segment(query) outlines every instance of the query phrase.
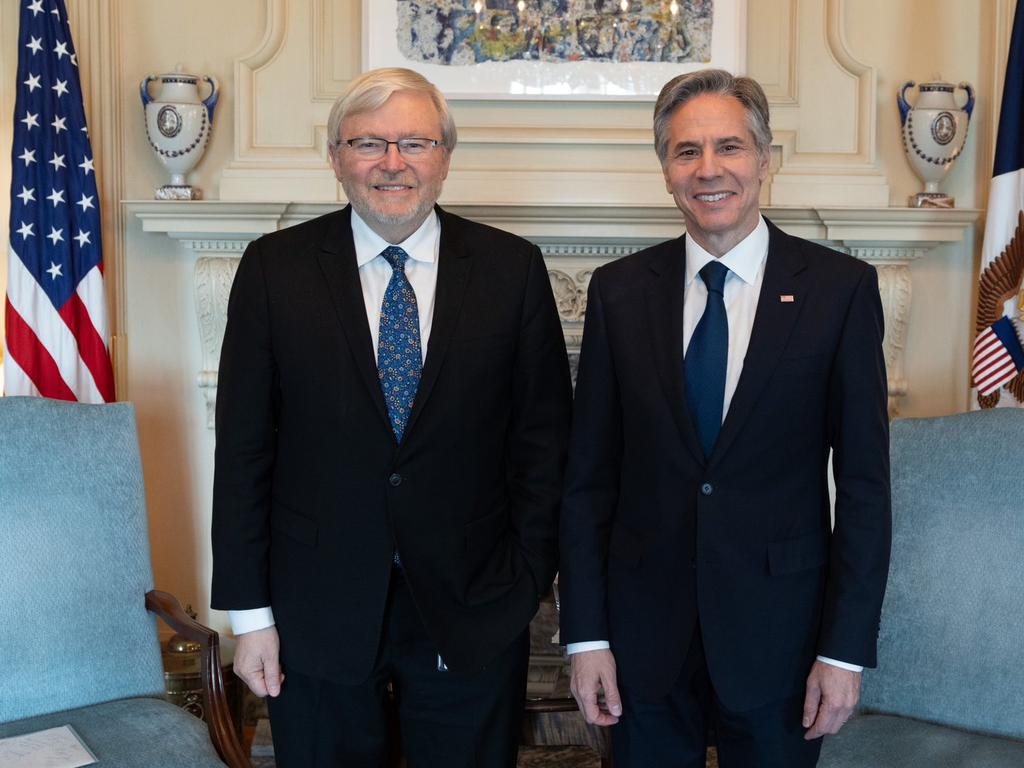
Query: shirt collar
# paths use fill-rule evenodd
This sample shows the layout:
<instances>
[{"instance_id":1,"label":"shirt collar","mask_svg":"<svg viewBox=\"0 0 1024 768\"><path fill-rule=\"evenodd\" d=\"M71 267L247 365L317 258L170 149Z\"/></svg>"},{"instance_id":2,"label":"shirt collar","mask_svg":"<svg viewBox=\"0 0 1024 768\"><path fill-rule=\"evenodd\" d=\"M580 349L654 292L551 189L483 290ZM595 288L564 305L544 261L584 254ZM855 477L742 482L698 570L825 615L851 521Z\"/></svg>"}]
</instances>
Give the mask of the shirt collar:
<instances>
[{"instance_id":1,"label":"shirt collar","mask_svg":"<svg viewBox=\"0 0 1024 768\"><path fill-rule=\"evenodd\" d=\"M769 243L769 230L763 217L759 217L758 223L754 230L730 250L717 259L733 273L749 285L755 284L759 272L762 268L767 255ZM690 285L703 267L715 258L691 237L685 237L686 287Z\"/></svg>"},{"instance_id":2,"label":"shirt collar","mask_svg":"<svg viewBox=\"0 0 1024 768\"><path fill-rule=\"evenodd\" d=\"M439 240L440 223L435 209L431 211L419 228L403 242L395 244L400 247L414 260L431 263L435 262ZM352 207L351 212L351 225L358 269L378 256L391 244L371 229Z\"/></svg>"}]
</instances>

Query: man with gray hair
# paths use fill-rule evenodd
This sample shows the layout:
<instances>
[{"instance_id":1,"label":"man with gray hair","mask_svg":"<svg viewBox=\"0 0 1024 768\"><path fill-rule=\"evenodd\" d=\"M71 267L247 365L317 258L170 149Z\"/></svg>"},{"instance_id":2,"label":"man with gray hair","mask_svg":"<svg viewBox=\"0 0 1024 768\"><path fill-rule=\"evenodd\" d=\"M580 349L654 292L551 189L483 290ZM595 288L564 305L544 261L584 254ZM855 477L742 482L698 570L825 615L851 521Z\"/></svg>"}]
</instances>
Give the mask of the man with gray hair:
<instances>
[{"instance_id":1,"label":"man with gray hair","mask_svg":"<svg viewBox=\"0 0 1024 768\"><path fill-rule=\"evenodd\" d=\"M557 558L557 512L562 487L571 393L564 338L539 248L516 236L454 216L436 205L456 142L456 128L442 94L422 76L406 69L381 69L360 75L333 107L328 123L329 159L350 203L345 209L255 240L241 259L231 294L219 373L213 532L213 607L228 610L238 642L233 668L257 695L267 696L278 768L382 766L390 748L387 708L397 707L402 749L410 768L509 768L515 764L528 658L528 624L553 580Z\"/></svg>"},{"instance_id":2,"label":"man with gray hair","mask_svg":"<svg viewBox=\"0 0 1024 768\"><path fill-rule=\"evenodd\" d=\"M686 234L595 270L589 288L561 525L561 636L571 656L573 692L588 722L612 726L616 768L704 767L709 730L714 732L721 768L798 768L816 765L823 734L837 733L857 701L862 668L873 664L890 547L887 387L882 349L883 319L875 269L863 262L783 233L761 215L758 196L769 169L768 101L757 82L714 69L678 76L664 87L654 109L655 146L668 192L684 216ZM831 453L836 487L835 526L831 525L828 474Z\"/></svg>"}]
</instances>

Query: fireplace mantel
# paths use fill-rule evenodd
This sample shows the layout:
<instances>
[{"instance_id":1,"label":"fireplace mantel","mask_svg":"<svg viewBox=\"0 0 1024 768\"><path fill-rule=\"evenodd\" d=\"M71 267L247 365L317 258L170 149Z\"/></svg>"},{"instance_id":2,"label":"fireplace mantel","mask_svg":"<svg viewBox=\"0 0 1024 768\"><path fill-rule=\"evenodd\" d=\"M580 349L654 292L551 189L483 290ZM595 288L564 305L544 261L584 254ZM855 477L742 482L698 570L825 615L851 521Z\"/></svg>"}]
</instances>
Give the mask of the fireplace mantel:
<instances>
[{"instance_id":1,"label":"fireplace mantel","mask_svg":"<svg viewBox=\"0 0 1024 768\"><path fill-rule=\"evenodd\" d=\"M877 267L886 325L885 356L889 379L889 413L894 417L909 386L904 374L904 357L912 294L911 262L926 257L942 244L962 242L967 229L977 221L981 211L968 209L858 208L848 207L766 207L762 212L783 230L852 254ZM575 371L590 275L596 267L652 243L678 236L683 226L680 212L672 206L445 205L451 212L519 234L537 243L544 253ZM184 256L194 259L195 298L203 360L197 362L197 380L208 406L208 424L212 427L219 357L226 316L227 299L239 257L251 239L338 209L340 203L201 201L125 201L126 213L140 218L144 232L164 234L180 242Z\"/></svg>"}]
</instances>

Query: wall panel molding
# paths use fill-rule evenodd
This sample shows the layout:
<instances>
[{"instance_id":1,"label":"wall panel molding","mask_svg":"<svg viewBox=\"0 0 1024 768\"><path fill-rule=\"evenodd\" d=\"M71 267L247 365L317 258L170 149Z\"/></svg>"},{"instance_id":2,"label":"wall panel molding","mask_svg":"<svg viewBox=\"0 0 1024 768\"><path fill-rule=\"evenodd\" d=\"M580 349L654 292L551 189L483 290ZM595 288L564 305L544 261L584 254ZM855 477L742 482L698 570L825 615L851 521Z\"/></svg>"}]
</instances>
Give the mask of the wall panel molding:
<instances>
[{"instance_id":1,"label":"wall panel molding","mask_svg":"<svg viewBox=\"0 0 1024 768\"><path fill-rule=\"evenodd\" d=\"M847 0L760 0L749 6L748 51L752 75L764 82L770 97L780 161L768 190L771 205L888 205L889 188L876 163L875 130L876 72L856 59L846 45L842 23ZM236 61L236 143L233 163L221 174L220 187L223 199L253 200L289 197L296 200L337 201L344 198L327 165L325 124L332 100L358 71L361 41L359 0L267 0L264 38L256 49ZM570 204L660 204L662 176L650 153L652 102L603 102L455 101L451 104L460 128L460 148L455 152L447 199L460 203L479 200L511 206L557 189L558 201ZM643 183L634 186L624 175L640 174Z\"/></svg>"},{"instance_id":2,"label":"wall panel molding","mask_svg":"<svg viewBox=\"0 0 1024 768\"><path fill-rule=\"evenodd\" d=\"M759 40L764 38L766 30L770 30L769 35L775 45L748 45L747 57L748 69L747 74L757 79L764 89L772 108L797 103L798 66L798 48L795 44L799 33L798 0L748 0L747 16L748 22L748 40Z\"/></svg>"},{"instance_id":3,"label":"wall panel molding","mask_svg":"<svg viewBox=\"0 0 1024 768\"><path fill-rule=\"evenodd\" d=\"M318 38L312 49L315 84L313 99L331 104L360 70L359 48L355 46L338 46L335 41L345 38L348 31L361 28L360 0L313 0L313 17L315 27L318 31Z\"/></svg>"},{"instance_id":4,"label":"wall panel molding","mask_svg":"<svg viewBox=\"0 0 1024 768\"><path fill-rule=\"evenodd\" d=\"M262 40L254 50L235 61L235 143L233 167L255 160L293 167L307 167L321 164L326 151L322 128L318 130L317 112L312 93L314 59L313 51L321 42L320 28L323 20L313 17L312 0L266 0L266 26ZM284 94L292 98L304 89L309 97L303 110L282 109L280 102ZM295 137L289 141L275 141L267 135L282 133ZM271 82L275 78L283 80L287 87Z\"/></svg>"},{"instance_id":5,"label":"wall panel molding","mask_svg":"<svg viewBox=\"0 0 1024 768\"><path fill-rule=\"evenodd\" d=\"M842 21L848 4L846 0L805 0L799 3L799 31L793 47L802 53L795 77L799 82L796 104L773 107L773 122L777 141L782 149L781 166L772 179L770 200L772 205L834 205L885 206L889 200L889 186L878 165L876 138L876 103L877 76L875 70L857 59L848 48ZM822 67L823 62L829 62L832 67Z\"/></svg>"}]
</instances>

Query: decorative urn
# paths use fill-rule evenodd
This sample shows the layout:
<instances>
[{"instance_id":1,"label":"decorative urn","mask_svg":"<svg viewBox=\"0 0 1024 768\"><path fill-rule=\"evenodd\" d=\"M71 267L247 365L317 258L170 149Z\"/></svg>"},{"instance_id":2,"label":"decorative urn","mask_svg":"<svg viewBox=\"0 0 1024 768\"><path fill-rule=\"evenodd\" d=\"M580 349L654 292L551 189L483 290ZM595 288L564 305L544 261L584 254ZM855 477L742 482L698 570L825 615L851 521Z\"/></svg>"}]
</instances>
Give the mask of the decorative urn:
<instances>
[{"instance_id":1,"label":"decorative urn","mask_svg":"<svg viewBox=\"0 0 1024 768\"><path fill-rule=\"evenodd\" d=\"M198 200L202 192L186 183L186 176L199 161L209 141L219 89L216 79L212 77L184 74L179 65L174 73L145 76L140 85L140 93L144 109L147 139L157 157L171 175L170 183L155 190L156 200ZM209 86L209 95L204 99L200 98L200 81ZM152 82L160 83L155 98L149 94Z\"/></svg>"},{"instance_id":2,"label":"decorative urn","mask_svg":"<svg viewBox=\"0 0 1024 768\"><path fill-rule=\"evenodd\" d=\"M897 98L901 121L904 150L915 172L924 183L924 190L909 198L910 207L939 207L950 208L954 206L954 198L939 191L938 185L962 151L966 142L969 123L975 101L974 91L970 83L962 82L957 86L945 82L921 83L918 87L918 94L913 105L909 104L905 93L916 84L908 80L900 89ZM957 87L966 91L966 101L962 107L957 104L954 93Z\"/></svg>"}]
</instances>

